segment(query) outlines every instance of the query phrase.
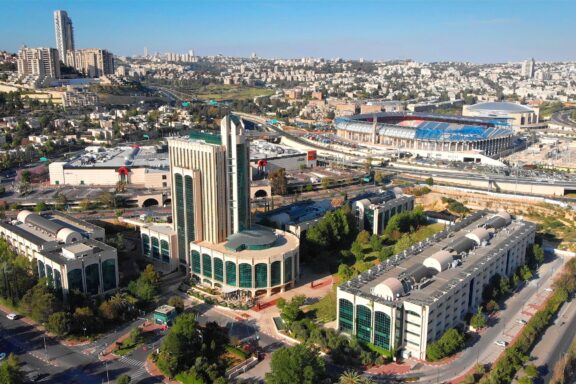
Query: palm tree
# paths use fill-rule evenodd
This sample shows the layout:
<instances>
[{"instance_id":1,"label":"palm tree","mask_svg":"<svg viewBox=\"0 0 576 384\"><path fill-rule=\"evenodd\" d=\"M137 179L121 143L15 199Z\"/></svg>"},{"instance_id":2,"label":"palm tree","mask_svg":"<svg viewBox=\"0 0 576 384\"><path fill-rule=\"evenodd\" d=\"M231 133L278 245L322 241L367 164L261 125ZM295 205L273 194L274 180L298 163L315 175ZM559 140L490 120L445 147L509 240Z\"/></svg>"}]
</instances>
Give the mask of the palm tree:
<instances>
[{"instance_id":1,"label":"palm tree","mask_svg":"<svg viewBox=\"0 0 576 384\"><path fill-rule=\"evenodd\" d=\"M347 370L340 376L339 380L339 384L373 384L375 383L371 380L367 378L360 375L357 371L351 370Z\"/></svg>"}]
</instances>

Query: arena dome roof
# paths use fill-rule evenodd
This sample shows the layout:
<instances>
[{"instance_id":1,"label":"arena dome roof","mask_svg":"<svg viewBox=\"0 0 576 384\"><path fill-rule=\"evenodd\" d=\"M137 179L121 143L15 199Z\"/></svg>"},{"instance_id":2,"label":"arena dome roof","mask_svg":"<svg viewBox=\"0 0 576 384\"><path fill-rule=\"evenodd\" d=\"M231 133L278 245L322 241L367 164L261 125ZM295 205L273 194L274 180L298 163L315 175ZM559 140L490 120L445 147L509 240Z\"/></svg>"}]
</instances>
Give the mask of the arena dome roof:
<instances>
[{"instance_id":1,"label":"arena dome roof","mask_svg":"<svg viewBox=\"0 0 576 384\"><path fill-rule=\"evenodd\" d=\"M498 111L510 113L524 113L533 112L533 109L527 106L519 104L508 102L485 102L467 106L468 110L481 112L482 111Z\"/></svg>"}]
</instances>

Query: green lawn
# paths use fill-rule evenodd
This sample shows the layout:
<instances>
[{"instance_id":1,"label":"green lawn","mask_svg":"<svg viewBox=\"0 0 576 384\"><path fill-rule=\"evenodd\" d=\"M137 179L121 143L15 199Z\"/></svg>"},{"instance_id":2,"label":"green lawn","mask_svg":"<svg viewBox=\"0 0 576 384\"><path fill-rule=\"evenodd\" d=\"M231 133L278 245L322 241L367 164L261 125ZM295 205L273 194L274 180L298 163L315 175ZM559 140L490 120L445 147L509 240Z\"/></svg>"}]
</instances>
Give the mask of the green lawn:
<instances>
[{"instance_id":1,"label":"green lawn","mask_svg":"<svg viewBox=\"0 0 576 384\"><path fill-rule=\"evenodd\" d=\"M336 320L336 287L335 285L330 293L329 293L317 302L309 306L304 309L306 313L313 312L317 320L323 323L325 323Z\"/></svg>"},{"instance_id":2,"label":"green lawn","mask_svg":"<svg viewBox=\"0 0 576 384\"><path fill-rule=\"evenodd\" d=\"M412 239L418 242L419 242L441 231L445 228L445 225L440 223L434 223L436 224L432 224L422 227L412 234Z\"/></svg>"}]
</instances>

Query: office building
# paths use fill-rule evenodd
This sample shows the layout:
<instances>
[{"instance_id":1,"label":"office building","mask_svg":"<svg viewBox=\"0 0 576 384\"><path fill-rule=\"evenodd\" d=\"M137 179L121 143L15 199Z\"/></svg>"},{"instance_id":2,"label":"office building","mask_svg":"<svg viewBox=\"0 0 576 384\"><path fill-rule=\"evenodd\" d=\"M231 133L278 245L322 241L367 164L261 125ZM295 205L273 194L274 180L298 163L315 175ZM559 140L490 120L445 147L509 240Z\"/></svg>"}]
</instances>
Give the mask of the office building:
<instances>
[{"instance_id":1,"label":"office building","mask_svg":"<svg viewBox=\"0 0 576 384\"><path fill-rule=\"evenodd\" d=\"M41 215L25 210L20 212L15 220L0 222L0 237L8 243L15 252L32 260L38 269L39 277L46 277L48 282L52 286L65 297L74 289L89 295L98 295L110 293L117 289L119 282L117 254L116 249L107 245L103 242L105 237L104 230L99 227L61 212L47 212Z\"/></svg>"},{"instance_id":2,"label":"office building","mask_svg":"<svg viewBox=\"0 0 576 384\"><path fill-rule=\"evenodd\" d=\"M67 61L67 53L70 51L75 49L73 29L72 21L69 17L66 11L58 10L54 12L54 25L55 29L56 45L59 55L59 60L65 64L70 65Z\"/></svg>"},{"instance_id":3,"label":"office building","mask_svg":"<svg viewBox=\"0 0 576 384\"><path fill-rule=\"evenodd\" d=\"M58 55L58 51L53 48L29 48L25 47L19 50L17 62L18 74L20 77L29 76L36 76L43 78L55 79L60 77L60 67Z\"/></svg>"},{"instance_id":4,"label":"office building","mask_svg":"<svg viewBox=\"0 0 576 384\"><path fill-rule=\"evenodd\" d=\"M533 58L529 60L526 60L522 63L521 72L522 77L529 79L534 78L535 70L535 61Z\"/></svg>"},{"instance_id":5,"label":"office building","mask_svg":"<svg viewBox=\"0 0 576 384\"><path fill-rule=\"evenodd\" d=\"M339 286L337 292L337 324L340 331L356 336L360 342L370 343L390 351L402 351L403 356L425 359L427 346L439 338L447 329L464 326L465 316L469 313L475 313L482 302L482 292L493 276L510 276L525 263L526 250L534 243L536 226L532 223L514 219L506 211L494 214L483 211L472 214L455 224Z\"/></svg>"},{"instance_id":6,"label":"office building","mask_svg":"<svg viewBox=\"0 0 576 384\"><path fill-rule=\"evenodd\" d=\"M195 132L186 137L168 139L172 192L173 228L141 225L141 231L144 253L152 259L163 260L168 265L176 256L180 267L186 268L197 283L222 289L223 293L242 292L242 297L276 293L293 286L299 275L299 241L297 237L283 231L251 226L250 214L249 145L244 134L244 124L238 116L230 115L222 119L220 133Z\"/></svg>"},{"instance_id":7,"label":"office building","mask_svg":"<svg viewBox=\"0 0 576 384\"><path fill-rule=\"evenodd\" d=\"M358 200L353 203L353 209L359 231L366 230L372 234L382 235L391 217L402 212L414 210L415 196L403 195L401 188L395 188L376 195Z\"/></svg>"},{"instance_id":8,"label":"office building","mask_svg":"<svg viewBox=\"0 0 576 384\"><path fill-rule=\"evenodd\" d=\"M107 50L94 48L71 50L67 52L67 65L71 66L88 77L94 78L101 77L101 76L114 74L114 59L112 53L108 52Z\"/></svg>"}]
</instances>

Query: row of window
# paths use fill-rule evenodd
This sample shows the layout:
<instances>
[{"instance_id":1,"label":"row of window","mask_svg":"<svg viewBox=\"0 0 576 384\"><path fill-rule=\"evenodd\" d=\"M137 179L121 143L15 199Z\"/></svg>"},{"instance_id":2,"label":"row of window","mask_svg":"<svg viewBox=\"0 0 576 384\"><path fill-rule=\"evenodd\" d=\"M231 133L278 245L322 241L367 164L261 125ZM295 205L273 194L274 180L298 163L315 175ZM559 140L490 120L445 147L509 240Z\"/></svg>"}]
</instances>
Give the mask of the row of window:
<instances>
[{"instance_id":1,"label":"row of window","mask_svg":"<svg viewBox=\"0 0 576 384\"><path fill-rule=\"evenodd\" d=\"M252 265L247 263L239 263L237 272L237 264L231 261L227 261L224 263L222 259L205 254L200 255L198 251L192 250L190 260L192 273L220 282L224 282L228 285L235 286L242 288L268 288L268 263L259 263L254 266L254 285L253 282L253 272ZM275 261L270 264L270 279L272 287L282 284L282 261ZM284 259L284 283L290 282L293 278L292 269L292 257Z\"/></svg>"},{"instance_id":2,"label":"row of window","mask_svg":"<svg viewBox=\"0 0 576 384\"><path fill-rule=\"evenodd\" d=\"M84 276L86 284L85 286L82 274L82 269L78 268L69 271L67 275L68 281L68 287L69 291L77 290L91 294L97 294L101 293L100 288L100 278L99 265L96 263L88 265L84 269ZM103 292L105 292L117 288L116 279L116 261L112 259L109 259L102 262L102 272Z\"/></svg>"},{"instance_id":3,"label":"row of window","mask_svg":"<svg viewBox=\"0 0 576 384\"><path fill-rule=\"evenodd\" d=\"M390 316L380 311L375 311L374 316L374 326L372 323L372 313L371 309L363 305L356 305L356 317L354 320L354 310L353 305L349 300L343 299L339 299L339 330L349 333L353 333L354 329L354 321L356 324L356 335L359 341L370 343L372 330L374 330L374 340L373 344L384 349L390 350L391 320Z\"/></svg>"},{"instance_id":4,"label":"row of window","mask_svg":"<svg viewBox=\"0 0 576 384\"><path fill-rule=\"evenodd\" d=\"M163 262L168 263L170 262L170 249L169 244L167 240L160 240L155 237L150 238L147 234L142 234L143 249L143 253L145 257L152 257L153 259L160 260Z\"/></svg>"}]
</instances>

